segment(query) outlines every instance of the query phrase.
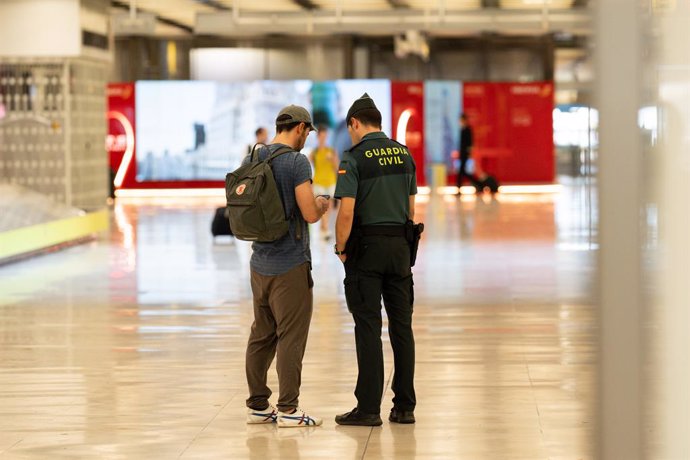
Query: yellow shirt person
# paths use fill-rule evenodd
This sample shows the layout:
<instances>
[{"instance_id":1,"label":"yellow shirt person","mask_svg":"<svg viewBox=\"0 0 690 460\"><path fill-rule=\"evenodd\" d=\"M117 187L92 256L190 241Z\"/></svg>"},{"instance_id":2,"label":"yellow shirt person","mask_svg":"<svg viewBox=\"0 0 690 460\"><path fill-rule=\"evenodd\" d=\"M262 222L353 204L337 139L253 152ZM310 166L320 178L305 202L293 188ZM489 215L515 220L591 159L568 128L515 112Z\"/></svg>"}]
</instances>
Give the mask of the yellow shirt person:
<instances>
[{"instance_id":1,"label":"yellow shirt person","mask_svg":"<svg viewBox=\"0 0 690 460\"><path fill-rule=\"evenodd\" d=\"M315 195L327 195L332 199L334 194L337 177L337 172L339 164L339 160L337 152L331 147L327 146L328 132L328 127L319 127L318 134L318 147L311 152L310 159L313 165L314 172L313 177L313 187ZM321 220L321 233L324 240L329 240L332 235L330 231L327 213Z\"/></svg>"},{"instance_id":2,"label":"yellow shirt person","mask_svg":"<svg viewBox=\"0 0 690 460\"><path fill-rule=\"evenodd\" d=\"M313 184L321 187L330 188L336 185L337 175L337 171L334 167L334 160L337 160L337 155L333 148L326 146L316 148L312 154L314 170Z\"/></svg>"}]
</instances>

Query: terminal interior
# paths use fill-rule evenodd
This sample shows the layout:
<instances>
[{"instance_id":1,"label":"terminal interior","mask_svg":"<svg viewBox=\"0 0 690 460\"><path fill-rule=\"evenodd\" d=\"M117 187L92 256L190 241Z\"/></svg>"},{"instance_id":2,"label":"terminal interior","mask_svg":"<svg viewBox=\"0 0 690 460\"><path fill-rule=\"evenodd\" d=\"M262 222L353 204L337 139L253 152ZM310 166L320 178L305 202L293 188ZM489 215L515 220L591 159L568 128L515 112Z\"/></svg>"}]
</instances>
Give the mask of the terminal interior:
<instances>
[{"instance_id":1,"label":"terminal interior","mask_svg":"<svg viewBox=\"0 0 690 460\"><path fill-rule=\"evenodd\" d=\"M614 0L378 0L374 1L274 0L259 2L232 0L3 0L0 4L0 459L102 458L107 459L325 458L362 459L690 459L689 337L690 169L687 154L690 94L690 55L684 29L690 16L688 1L621 2ZM383 115L383 132L407 146L417 165L416 221L426 224L414 272L417 409L415 425L389 423L393 358L384 310L385 383L381 427L338 426L333 417L354 407L357 370L353 320L345 302L343 265L332 252L336 207L331 208L327 232L318 223L309 225L314 285L314 311L303 368L300 406L324 420L323 426L295 429L246 424L245 350L253 317L249 264L252 243L210 232L215 211L225 206L224 176L240 164L261 125L273 136L278 109L292 103L307 106L318 126L329 126L329 143L340 153L350 147L343 113L365 91L373 97ZM471 173L498 181L497 194L468 181L457 188L459 115L467 114L474 133ZM275 362L269 373L269 384L277 397ZM307 155L318 145L314 132L302 153Z\"/></svg>"}]
</instances>

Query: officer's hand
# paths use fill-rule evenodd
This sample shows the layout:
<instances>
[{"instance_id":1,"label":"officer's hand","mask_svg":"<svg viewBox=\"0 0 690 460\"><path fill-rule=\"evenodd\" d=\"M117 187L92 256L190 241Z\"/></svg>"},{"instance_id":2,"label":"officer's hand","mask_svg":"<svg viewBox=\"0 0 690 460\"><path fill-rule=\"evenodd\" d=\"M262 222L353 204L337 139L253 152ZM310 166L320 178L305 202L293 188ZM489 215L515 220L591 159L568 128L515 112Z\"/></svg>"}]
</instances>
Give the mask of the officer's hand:
<instances>
[{"instance_id":1,"label":"officer's hand","mask_svg":"<svg viewBox=\"0 0 690 460\"><path fill-rule=\"evenodd\" d=\"M320 196L316 197L316 202L317 206L322 214L326 213L329 207L329 200L324 197Z\"/></svg>"},{"instance_id":2,"label":"officer's hand","mask_svg":"<svg viewBox=\"0 0 690 460\"><path fill-rule=\"evenodd\" d=\"M340 262L345 263L347 258L347 255L345 254L341 254L343 255L338 255L338 258L342 261Z\"/></svg>"}]
</instances>

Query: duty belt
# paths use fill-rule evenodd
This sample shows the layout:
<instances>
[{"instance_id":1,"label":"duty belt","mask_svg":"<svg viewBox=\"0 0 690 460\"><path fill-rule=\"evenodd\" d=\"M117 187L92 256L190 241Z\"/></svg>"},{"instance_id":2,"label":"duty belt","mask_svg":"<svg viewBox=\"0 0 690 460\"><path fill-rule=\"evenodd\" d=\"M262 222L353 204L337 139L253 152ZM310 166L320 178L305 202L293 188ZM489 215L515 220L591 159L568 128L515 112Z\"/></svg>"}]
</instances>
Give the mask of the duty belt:
<instances>
[{"instance_id":1,"label":"duty belt","mask_svg":"<svg viewBox=\"0 0 690 460\"><path fill-rule=\"evenodd\" d=\"M402 225L376 225L360 226L359 229L361 236L379 236L402 237L407 237L407 231L406 226L401 224Z\"/></svg>"},{"instance_id":2,"label":"duty belt","mask_svg":"<svg viewBox=\"0 0 690 460\"><path fill-rule=\"evenodd\" d=\"M415 265L419 242L424 228L424 223L415 224L413 221L409 220L406 224L394 225L366 225L368 226L355 225L348 241L345 249L351 264L357 256L361 238L368 236L377 236L400 237L405 238L410 247L410 267Z\"/></svg>"}]
</instances>

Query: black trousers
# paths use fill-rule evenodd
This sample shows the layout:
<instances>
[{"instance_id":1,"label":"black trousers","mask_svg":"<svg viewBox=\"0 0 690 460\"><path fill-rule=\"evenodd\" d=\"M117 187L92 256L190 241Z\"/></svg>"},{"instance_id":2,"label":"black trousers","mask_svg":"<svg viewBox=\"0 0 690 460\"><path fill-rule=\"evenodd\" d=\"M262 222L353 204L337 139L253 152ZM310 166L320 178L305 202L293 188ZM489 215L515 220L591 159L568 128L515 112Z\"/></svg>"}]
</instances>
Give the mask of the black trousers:
<instances>
[{"instance_id":1,"label":"black trousers","mask_svg":"<svg viewBox=\"0 0 690 460\"><path fill-rule=\"evenodd\" d=\"M382 323L381 310L381 298L385 306L389 321L389 335L394 354L393 403L396 408L403 410L414 410L416 403L414 385L415 345L412 327L412 319L414 295L412 274L410 264L410 249L405 237L367 236L362 238L355 254L349 255L346 262L345 292L348 308L354 318L358 368L358 377L355 393L361 413L380 414L384 382L384 367L381 334Z\"/></svg>"},{"instance_id":2,"label":"black trousers","mask_svg":"<svg viewBox=\"0 0 690 460\"><path fill-rule=\"evenodd\" d=\"M460 162L460 167L456 177L457 183L457 187L462 187L463 178L466 176L473 185L477 182L477 178L475 175L467 173L467 164L469 159L469 155L461 155Z\"/></svg>"}]
</instances>

